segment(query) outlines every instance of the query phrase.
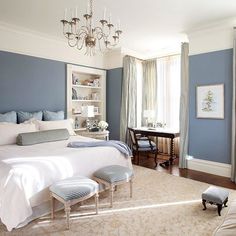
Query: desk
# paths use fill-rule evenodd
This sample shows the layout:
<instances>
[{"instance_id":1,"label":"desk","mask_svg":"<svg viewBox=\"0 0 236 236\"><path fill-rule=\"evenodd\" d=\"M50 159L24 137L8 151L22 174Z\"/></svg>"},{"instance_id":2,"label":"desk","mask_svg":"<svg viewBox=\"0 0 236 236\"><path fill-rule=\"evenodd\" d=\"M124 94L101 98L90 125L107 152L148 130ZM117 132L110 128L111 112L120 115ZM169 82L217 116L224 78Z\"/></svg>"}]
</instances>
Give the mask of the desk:
<instances>
[{"instance_id":1,"label":"desk","mask_svg":"<svg viewBox=\"0 0 236 236\"><path fill-rule=\"evenodd\" d=\"M174 139L178 137L179 137L179 132L165 128L155 128L142 127L138 128L134 128L134 130L138 131L141 135L148 136L161 137L168 138L171 140L170 145L170 156L169 160L168 160L159 164L162 166L168 166L173 164L173 160L177 158L175 157L174 152Z\"/></svg>"}]
</instances>

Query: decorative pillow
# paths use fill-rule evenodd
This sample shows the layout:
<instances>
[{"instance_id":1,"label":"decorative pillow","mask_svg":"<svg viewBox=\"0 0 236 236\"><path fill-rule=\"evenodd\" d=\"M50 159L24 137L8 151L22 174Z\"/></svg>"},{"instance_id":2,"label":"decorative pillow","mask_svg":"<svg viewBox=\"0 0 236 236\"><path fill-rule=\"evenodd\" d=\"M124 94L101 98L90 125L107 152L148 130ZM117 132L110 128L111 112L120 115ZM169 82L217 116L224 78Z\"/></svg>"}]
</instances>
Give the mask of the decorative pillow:
<instances>
[{"instance_id":1,"label":"decorative pillow","mask_svg":"<svg viewBox=\"0 0 236 236\"><path fill-rule=\"evenodd\" d=\"M39 130L45 130L62 129L67 129L70 135L76 135L74 131L73 130L73 119L68 119L66 120L50 121L37 121L39 125Z\"/></svg>"},{"instance_id":2,"label":"decorative pillow","mask_svg":"<svg viewBox=\"0 0 236 236\"><path fill-rule=\"evenodd\" d=\"M17 116L15 111L10 111L12 112L3 113L5 114L0 114L0 122L6 122L13 123L17 123Z\"/></svg>"},{"instance_id":3,"label":"decorative pillow","mask_svg":"<svg viewBox=\"0 0 236 236\"><path fill-rule=\"evenodd\" d=\"M16 139L18 135L18 134L22 133L33 132L37 131L35 124L20 124L4 123L0 123L0 132L1 136L0 141L0 145L5 145L14 144L16 143Z\"/></svg>"},{"instance_id":4,"label":"decorative pillow","mask_svg":"<svg viewBox=\"0 0 236 236\"><path fill-rule=\"evenodd\" d=\"M54 130L49 130L41 131L26 133L22 133L17 136L17 140L16 142L17 144L22 146L31 145L48 142L58 141L65 140L69 139L69 133L67 129L56 129Z\"/></svg>"},{"instance_id":5,"label":"decorative pillow","mask_svg":"<svg viewBox=\"0 0 236 236\"><path fill-rule=\"evenodd\" d=\"M32 118L35 118L37 120L42 120L43 115L42 111L34 112L26 112L21 111L17 112L18 123L22 123Z\"/></svg>"},{"instance_id":6,"label":"decorative pillow","mask_svg":"<svg viewBox=\"0 0 236 236\"><path fill-rule=\"evenodd\" d=\"M64 111L50 112L52 111L43 111L43 120L46 121L51 121L60 120L64 120Z\"/></svg>"}]
</instances>

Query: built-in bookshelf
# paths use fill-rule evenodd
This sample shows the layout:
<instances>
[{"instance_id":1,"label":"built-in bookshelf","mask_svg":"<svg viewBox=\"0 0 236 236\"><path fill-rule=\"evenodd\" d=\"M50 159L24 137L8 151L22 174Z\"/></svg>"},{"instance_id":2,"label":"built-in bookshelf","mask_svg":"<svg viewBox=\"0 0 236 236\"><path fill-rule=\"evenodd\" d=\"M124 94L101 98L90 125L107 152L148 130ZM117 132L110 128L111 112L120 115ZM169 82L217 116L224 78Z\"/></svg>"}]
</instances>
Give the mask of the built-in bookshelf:
<instances>
[{"instance_id":1,"label":"built-in bookshelf","mask_svg":"<svg viewBox=\"0 0 236 236\"><path fill-rule=\"evenodd\" d=\"M93 106L94 110L94 117L90 118L90 122L94 122L95 123L106 119L106 71L102 70L85 67L72 65L68 64L67 67L67 117L74 119L74 130L79 133L86 130L86 120L87 118L83 116L83 111L84 107L89 106Z\"/></svg>"}]
</instances>

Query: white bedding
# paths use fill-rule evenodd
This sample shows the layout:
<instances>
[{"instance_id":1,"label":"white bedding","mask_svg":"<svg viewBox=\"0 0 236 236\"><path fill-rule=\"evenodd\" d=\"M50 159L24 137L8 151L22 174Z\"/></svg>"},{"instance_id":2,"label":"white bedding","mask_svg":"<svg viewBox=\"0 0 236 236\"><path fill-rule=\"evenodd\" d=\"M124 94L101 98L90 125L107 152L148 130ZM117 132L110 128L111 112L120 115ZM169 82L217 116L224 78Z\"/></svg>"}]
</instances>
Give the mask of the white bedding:
<instances>
[{"instance_id":1,"label":"white bedding","mask_svg":"<svg viewBox=\"0 0 236 236\"><path fill-rule=\"evenodd\" d=\"M48 187L54 182L58 180L73 176L80 175L91 177L94 171L104 166L116 164L132 168L132 166L130 158L126 158L116 149L112 147L98 147L78 149L74 148L68 148L67 143L71 141L80 140L93 140L91 139L79 136L72 136L69 140L39 144L30 146L5 145L0 147L0 219L6 226L9 231L16 227L21 223L25 221L27 217L31 216L33 212L32 208L37 206L49 200L49 196Z\"/></svg>"}]
</instances>

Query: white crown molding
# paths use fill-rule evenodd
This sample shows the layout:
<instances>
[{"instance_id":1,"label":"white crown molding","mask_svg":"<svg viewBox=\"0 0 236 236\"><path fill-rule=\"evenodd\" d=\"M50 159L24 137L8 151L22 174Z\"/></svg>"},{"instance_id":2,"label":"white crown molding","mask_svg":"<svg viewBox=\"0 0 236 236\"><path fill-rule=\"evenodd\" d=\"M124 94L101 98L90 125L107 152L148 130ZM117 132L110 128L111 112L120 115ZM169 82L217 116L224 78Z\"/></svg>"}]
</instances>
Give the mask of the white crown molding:
<instances>
[{"instance_id":1,"label":"white crown molding","mask_svg":"<svg viewBox=\"0 0 236 236\"><path fill-rule=\"evenodd\" d=\"M187 168L193 170L199 171L211 174L220 176L229 177L231 176L231 165L217 162L209 161L198 159L191 157L190 156L187 160Z\"/></svg>"},{"instance_id":2,"label":"white crown molding","mask_svg":"<svg viewBox=\"0 0 236 236\"><path fill-rule=\"evenodd\" d=\"M23 28L3 23L5 22L0 22L0 35L1 33L0 42L0 50L32 56L48 59L60 61L64 62L69 63L104 69L104 55L99 53L93 57L86 56L83 51L79 51L76 49L68 46L66 40L60 40L59 38L51 37L45 34L40 34L39 32L33 31Z\"/></svg>"},{"instance_id":3,"label":"white crown molding","mask_svg":"<svg viewBox=\"0 0 236 236\"><path fill-rule=\"evenodd\" d=\"M20 31L22 34L33 35L31 36L36 36L43 39L50 40L58 42L64 42L66 41L62 38L64 37L56 37L49 34L41 33L43 32L36 31L23 27L18 26L1 21L0 22L0 29L3 30L11 32L19 33Z\"/></svg>"}]
</instances>

